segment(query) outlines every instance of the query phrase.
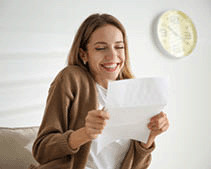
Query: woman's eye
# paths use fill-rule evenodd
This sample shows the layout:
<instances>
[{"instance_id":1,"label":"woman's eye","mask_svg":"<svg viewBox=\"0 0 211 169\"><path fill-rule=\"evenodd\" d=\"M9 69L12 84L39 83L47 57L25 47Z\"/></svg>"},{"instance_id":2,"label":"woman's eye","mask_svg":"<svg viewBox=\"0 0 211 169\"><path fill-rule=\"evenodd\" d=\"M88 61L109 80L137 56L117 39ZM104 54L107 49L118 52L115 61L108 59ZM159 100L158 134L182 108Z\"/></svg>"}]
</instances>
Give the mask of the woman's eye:
<instances>
[{"instance_id":1,"label":"woman's eye","mask_svg":"<svg viewBox=\"0 0 211 169\"><path fill-rule=\"evenodd\" d=\"M99 51L101 50L105 50L107 48L105 47L101 47L97 48L94 48Z\"/></svg>"},{"instance_id":2,"label":"woman's eye","mask_svg":"<svg viewBox=\"0 0 211 169\"><path fill-rule=\"evenodd\" d=\"M106 47L96 47L95 49L98 51L105 50L108 48ZM124 46L116 46L115 49L124 49Z\"/></svg>"},{"instance_id":3,"label":"woman's eye","mask_svg":"<svg viewBox=\"0 0 211 169\"><path fill-rule=\"evenodd\" d=\"M124 49L124 46L117 46L116 49Z\"/></svg>"}]
</instances>

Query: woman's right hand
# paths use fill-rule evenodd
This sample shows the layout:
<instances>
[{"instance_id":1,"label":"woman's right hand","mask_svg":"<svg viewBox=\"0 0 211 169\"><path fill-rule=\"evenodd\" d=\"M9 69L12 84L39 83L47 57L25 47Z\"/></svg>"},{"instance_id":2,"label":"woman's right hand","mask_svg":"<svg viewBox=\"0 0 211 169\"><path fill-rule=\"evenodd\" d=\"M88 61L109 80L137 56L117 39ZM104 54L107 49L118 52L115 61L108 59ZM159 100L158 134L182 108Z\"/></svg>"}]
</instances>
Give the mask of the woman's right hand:
<instances>
[{"instance_id":1,"label":"woman's right hand","mask_svg":"<svg viewBox=\"0 0 211 169\"><path fill-rule=\"evenodd\" d=\"M109 113L105 111L104 112L104 108L103 110L95 110L89 111L87 116L85 120L86 120L85 125L85 131L87 135L91 140L97 138L98 135L103 133L102 132L103 130L106 125L106 120L109 120Z\"/></svg>"}]
</instances>

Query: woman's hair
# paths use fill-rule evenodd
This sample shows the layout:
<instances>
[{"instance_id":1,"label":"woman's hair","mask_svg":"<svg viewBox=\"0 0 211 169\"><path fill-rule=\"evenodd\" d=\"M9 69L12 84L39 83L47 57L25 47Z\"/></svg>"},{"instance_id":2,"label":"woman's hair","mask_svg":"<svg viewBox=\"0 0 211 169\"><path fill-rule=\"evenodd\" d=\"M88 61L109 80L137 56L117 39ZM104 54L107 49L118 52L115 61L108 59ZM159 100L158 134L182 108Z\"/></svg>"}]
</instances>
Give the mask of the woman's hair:
<instances>
[{"instance_id":1,"label":"woman's hair","mask_svg":"<svg viewBox=\"0 0 211 169\"><path fill-rule=\"evenodd\" d=\"M92 34L95 30L108 24L112 25L116 27L122 32L125 49L125 61L124 66L118 77L118 79L129 79L133 78L133 76L130 69L129 63L128 44L126 36L126 32L122 24L114 16L107 14L92 14L82 23L77 32L74 39L68 58L68 65L77 65L81 67L89 69L88 68L88 66L84 65L83 62L80 57L79 50L81 47L85 52L87 49L87 45Z\"/></svg>"}]
</instances>

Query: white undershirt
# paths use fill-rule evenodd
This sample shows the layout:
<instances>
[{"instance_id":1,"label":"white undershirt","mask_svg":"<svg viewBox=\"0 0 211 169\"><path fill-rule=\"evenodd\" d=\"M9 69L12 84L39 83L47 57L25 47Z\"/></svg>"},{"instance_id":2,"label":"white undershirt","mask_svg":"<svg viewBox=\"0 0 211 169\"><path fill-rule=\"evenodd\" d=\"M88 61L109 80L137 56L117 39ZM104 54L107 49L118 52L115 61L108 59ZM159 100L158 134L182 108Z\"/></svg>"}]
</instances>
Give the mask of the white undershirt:
<instances>
[{"instance_id":1,"label":"white undershirt","mask_svg":"<svg viewBox=\"0 0 211 169\"><path fill-rule=\"evenodd\" d=\"M122 162L128 150L130 145L130 141L129 139L125 139L117 140L114 142L110 144L99 153L97 155L97 146L98 138L97 138L92 141L92 142L88 159L85 169L119 169ZM98 109L100 110L105 106L107 90L98 84L97 83L98 101L99 102Z\"/></svg>"}]
</instances>

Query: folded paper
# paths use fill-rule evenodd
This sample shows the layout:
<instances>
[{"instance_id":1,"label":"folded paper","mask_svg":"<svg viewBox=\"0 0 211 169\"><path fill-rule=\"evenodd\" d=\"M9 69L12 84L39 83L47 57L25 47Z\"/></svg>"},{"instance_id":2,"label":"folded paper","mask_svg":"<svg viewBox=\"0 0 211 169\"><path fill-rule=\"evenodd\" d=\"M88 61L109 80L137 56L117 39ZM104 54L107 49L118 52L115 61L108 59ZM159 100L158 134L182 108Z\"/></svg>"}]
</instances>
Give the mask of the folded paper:
<instances>
[{"instance_id":1,"label":"folded paper","mask_svg":"<svg viewBox=\"0 0 211 169\"><path fill-rule=\"evenodd\" d=\"M168 87L166 78L156 77L154 78L144 78L134 79L115 81L109 82L107 94L107 99L105 108L110 113L110 118L107 122L107 124L102 134L98 136L98 141L97 150L98 154L104 148L114 141L122 139L132 139L144 142L146 143L150 133L150 131L147 127L151 117L161 112L167 103Z\"/></svg>"}]
</instances>

